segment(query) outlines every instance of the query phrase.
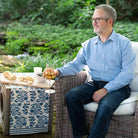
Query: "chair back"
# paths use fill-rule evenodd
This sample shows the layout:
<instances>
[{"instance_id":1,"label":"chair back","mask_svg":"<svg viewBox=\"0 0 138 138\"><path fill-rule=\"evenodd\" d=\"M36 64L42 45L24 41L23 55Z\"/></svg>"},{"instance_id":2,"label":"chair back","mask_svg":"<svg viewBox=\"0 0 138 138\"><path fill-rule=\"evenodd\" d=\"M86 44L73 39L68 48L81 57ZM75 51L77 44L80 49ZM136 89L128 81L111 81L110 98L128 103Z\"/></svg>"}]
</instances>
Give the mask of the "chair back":
<instances>
[{"instance_id":1,"label":"chair back","mask_svg":"<svg viewBox=\"0 0 138 138\"><path fill-rule=\"evenodd\" d=\"M130 87L132 92L138 92L138 42L131 42L132 44L132 46L134 50L136 56L135 67L135 76L131 83L130 82Z\"/></svg>"}]
</instances>

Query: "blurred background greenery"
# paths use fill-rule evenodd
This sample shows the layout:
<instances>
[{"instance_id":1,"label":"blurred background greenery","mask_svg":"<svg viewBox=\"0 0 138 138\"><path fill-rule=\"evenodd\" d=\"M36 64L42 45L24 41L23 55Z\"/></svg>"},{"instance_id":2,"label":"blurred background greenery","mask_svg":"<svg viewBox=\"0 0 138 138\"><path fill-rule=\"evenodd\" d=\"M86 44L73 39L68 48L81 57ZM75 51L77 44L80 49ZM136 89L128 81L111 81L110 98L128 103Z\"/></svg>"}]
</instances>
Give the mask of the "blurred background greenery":
<instances>
[{"instance_id":1,"label":"blurred background greenery","mask_svg":"<svg viewBox=\"0 0 138 138\"><path fill-rule=\"evenodd\" d=\"M30 22L33 24L40 24L42 25L46 23L49 24L56 25L61 24L65 26L69 26L71 25L75 28L86 28L91 27L91 24L90 20L93 13L93 11L96 5L103 4L109 1L109 4L113 6L117 11L118 17L118 21L123 20L125 20L136 21L138 16L138 1L136 0L123 0L119 1L111 0L38 0L0 0L0 22L4 21L11 22L17 20L23 23L26 23Z\"/></svg>"},{"instance_id":2,"label":"blurred background greenery","mask_svg":"<svg viewBox=\"0 0 138 138\"><path fill-rule=\"evenodd\" d=\"M0 27L1 33L5 33L4 34L5 43L0 45L0 50L2 50L8 55L12 55L16 56L26 52L30 55L24 58L20 63L13 67L13 71L20 72L32 72L34 66L41 66L44 70L46 63L54 64L55 68L62 66L66 63L72 60L76 55L78 51L81 47L81 43L88 39L89 39L97 35L93 31L91 23L91 19L94 9L96 5L103 4L107 2L114 7L117 11L118 18L117 22L114 26L114 30L119 33L127 37L132 41L138 41L138 25L137 21L138 7L138 0L123 0L119 1L109 0L38 0L0 0Z\"/></svg>"}]
</instances>

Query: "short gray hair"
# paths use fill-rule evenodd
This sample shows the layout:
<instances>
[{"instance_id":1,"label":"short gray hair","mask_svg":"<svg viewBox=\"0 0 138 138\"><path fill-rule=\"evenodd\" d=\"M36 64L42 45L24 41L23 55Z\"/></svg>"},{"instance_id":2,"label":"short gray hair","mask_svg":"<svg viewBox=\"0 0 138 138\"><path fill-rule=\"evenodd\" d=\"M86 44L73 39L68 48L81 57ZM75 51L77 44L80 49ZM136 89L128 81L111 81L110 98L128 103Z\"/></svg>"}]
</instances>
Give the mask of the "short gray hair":
<instances>
[{"instance_id":1,"label":"short gray hair","mask_svg":"<svg viewBox=\"0 0 138 138\"><path fill-rule=\"evenodd\" d=\"M109 18L113 19L113 24L114 24L117 18L116 10L111 6L106 4L102 4L97 6L96 5L95 9L100 9L104 10L107 17L105 18Z\"/></svg>"}]
</instances>

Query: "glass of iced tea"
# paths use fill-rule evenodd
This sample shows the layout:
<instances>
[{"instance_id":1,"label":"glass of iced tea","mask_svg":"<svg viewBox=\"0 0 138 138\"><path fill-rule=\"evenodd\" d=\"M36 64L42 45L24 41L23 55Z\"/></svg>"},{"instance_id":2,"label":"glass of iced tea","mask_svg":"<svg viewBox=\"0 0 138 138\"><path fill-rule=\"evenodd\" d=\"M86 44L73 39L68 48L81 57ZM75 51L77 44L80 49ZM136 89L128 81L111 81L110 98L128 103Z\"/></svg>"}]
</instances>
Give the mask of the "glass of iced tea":
<instances>
[{"instance_id":1,"label":"glass of iced tea","mask_svg":"<svg viewBox=\"0 0 138 138\"><path fill-rule=\"evenodd\" d=\"M49 65L47 64L43 74L44 77L48 79L54 79L56 76L56 71L53 66L54 65Z\"/></svg>"}]
</instances>

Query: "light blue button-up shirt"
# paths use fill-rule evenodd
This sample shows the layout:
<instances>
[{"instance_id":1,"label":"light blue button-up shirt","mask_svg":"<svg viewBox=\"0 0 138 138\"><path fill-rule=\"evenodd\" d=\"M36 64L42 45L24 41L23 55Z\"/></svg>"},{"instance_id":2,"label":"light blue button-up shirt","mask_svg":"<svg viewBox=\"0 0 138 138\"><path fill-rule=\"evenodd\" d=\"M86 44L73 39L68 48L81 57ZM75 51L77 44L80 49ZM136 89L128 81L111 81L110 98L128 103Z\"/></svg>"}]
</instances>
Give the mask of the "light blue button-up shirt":
<instances>
[{"instance_id":1,"label":"light blue button-up shirt","mask_svg":"<svg viewBox=\"0 0 138 138\"><path fill-rule=\"evenodd\" d=\"M113 31L109 38L103 44L101 41L98 36L86 41L87 42L82 43L82 47L74 60L64 65L65 66L57 69L60 71L60 77L63 76L73 75L79 72L84 69L85 66L87 65L89 69L89 73L91 76L93 80L100 81L105 81L109 82L103 87L105 88L110 92L114 90L116 90L130 83L134 77L135 63L135 55L131 45L131 42L125 37L119 34L115 33L115 31Z\"/></svg>"}]
</instances>

